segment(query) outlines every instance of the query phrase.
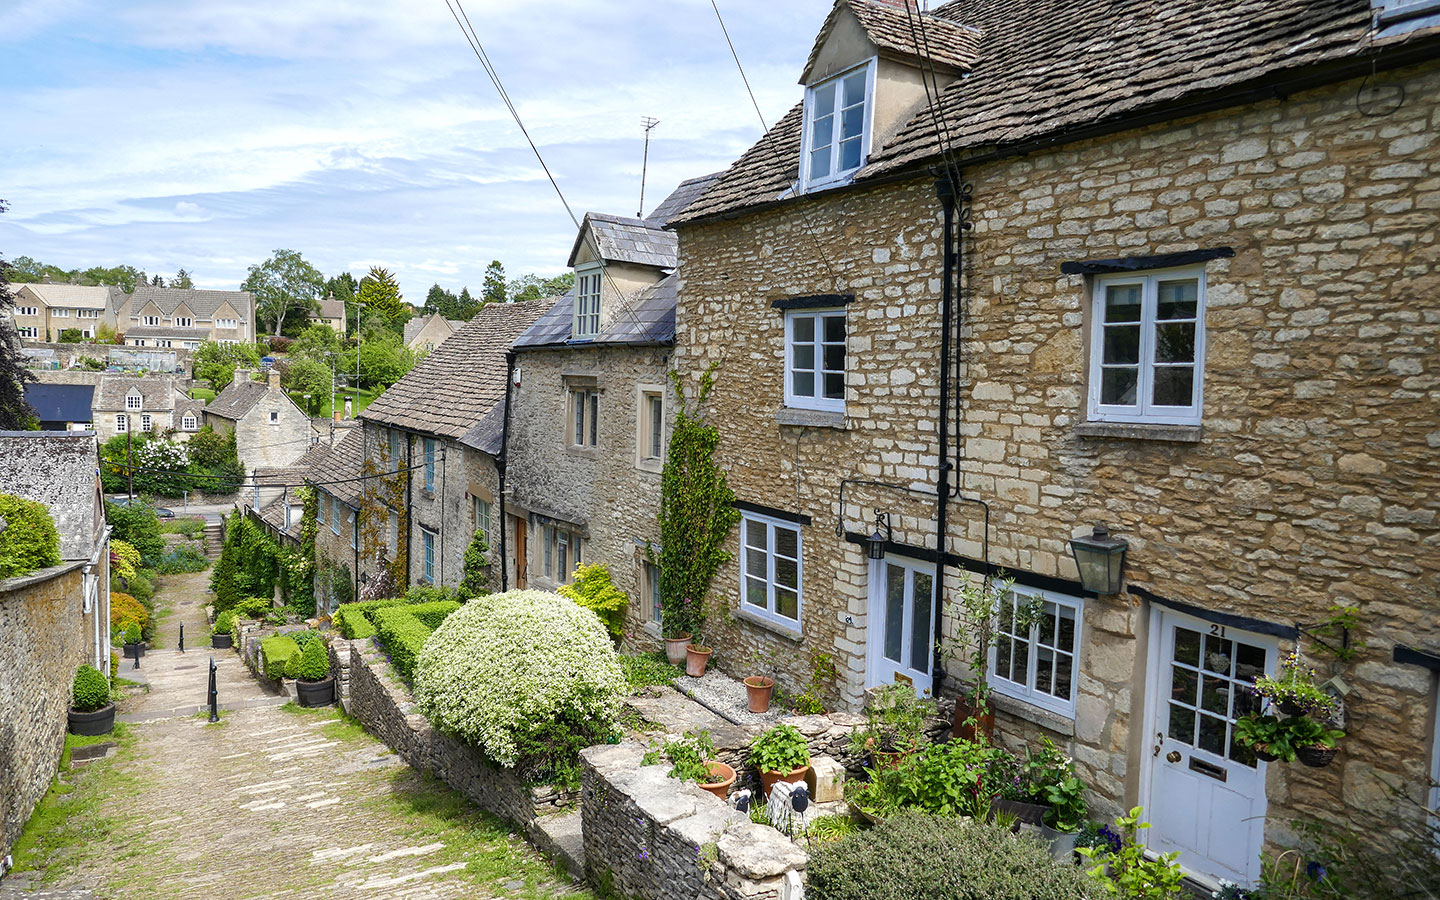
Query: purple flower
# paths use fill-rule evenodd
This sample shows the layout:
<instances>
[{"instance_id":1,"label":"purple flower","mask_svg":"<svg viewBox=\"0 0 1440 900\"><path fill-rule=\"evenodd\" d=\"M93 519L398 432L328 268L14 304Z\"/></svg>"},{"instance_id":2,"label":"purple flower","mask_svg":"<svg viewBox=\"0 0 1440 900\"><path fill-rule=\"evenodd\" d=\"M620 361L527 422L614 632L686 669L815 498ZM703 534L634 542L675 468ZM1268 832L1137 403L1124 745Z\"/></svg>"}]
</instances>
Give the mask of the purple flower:
<instances>
[{"instance_id":1,"label":"purple flower","mask_svg":"<svg viewBox=\"0 0 1440 900\"><path fill-rule=\"evenodd\" d=\"M1112 853L1119 853L1123 843L1121 835L1108 825L1102 825L1098 832L1098 836L1106 845Z\"/></svg>"},{"instance_id":2,"label":"purple flower","mask_svg":"<svg viewBox=\"0 0 1440 900\"><path fill-rule=\"evenodd\" d=\"M642 845L637 856L637 860L644 862L649 860L648 849Z\"/></svg>"},{"instance_id":3,"label":"purple flower","mask_svg":"<svg viewBox=\"0 0 1440 900\"><path fill-rule=\"evenodd\" d=\"M1326 878L1326 869L1319 861L1312 861L1307 864L1306 871L1309 878L1314 881L1319 882Z\"/></svg>"}]
</instances>

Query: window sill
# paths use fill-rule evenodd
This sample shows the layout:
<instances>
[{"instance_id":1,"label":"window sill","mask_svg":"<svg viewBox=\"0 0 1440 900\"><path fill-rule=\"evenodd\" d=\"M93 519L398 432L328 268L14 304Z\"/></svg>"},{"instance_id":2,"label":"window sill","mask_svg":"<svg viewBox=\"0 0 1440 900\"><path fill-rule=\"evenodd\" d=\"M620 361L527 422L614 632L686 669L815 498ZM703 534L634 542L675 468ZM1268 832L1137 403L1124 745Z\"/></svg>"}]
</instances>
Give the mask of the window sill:
<instances>
[{"instance_id":1,"label":"window sill","mask_svg":"<svg viewBox=\"0 0 1440 900\"><path fill-rule=\"evenodd\" d=\"M1105 438L1193 443L1199 443L1203 437L1203 425L1172 425L1114 422L1083 422L1074 425L1074 433L1080 437Z\"/></svg>"},{"instance_id":2,"label":"window sill","mask_svg":"<svg viewBox=\"0 0 1440 900\"><path fill-rule=\"evenodd\" d=\"M1040 726L1052 732L1065 737L1073 737L1075 733L1075 724L1073 720L1061 714L1036 706L1030 703L993 690L990 697L990 704L997 710Z\"/></svg>"},{"instance_id":3,"label":"window sill","mask_svg":"<svg viewBox=\"0 0 1440 900\"><path fill-rule=\"evenodd\" d=\"M664 463L662 459L650 459L638 461L635 466L637 470L650 473L657 474L662 472Z\"/></svg>"},{"instance_id":4,"label":"window sill","mask_svg":"<svg viewBox=\"0 0 1440 900\"><path fill-rule=\"evenodd\" d=\"M798 626L783 625L769 618L748 610L743 606L733 611L734 618L763 628L788 639L799 642L803 640L803 633Z\"/></svg>"},{"instance_id":5,"label":"window sill","mask_svg":"<svg viewBox=\"0 0 1440 900\"><path fill-rule=\"evenodd\" d=\"M776 412L775 418L778 425L786 426L819 427L833 428L842 430L846 430L846 414L842 411L831 411L817 410L789 407L784 407Z\"/></svg>"},{"instance_id":6,"label":"window sill","mask_svg":"<svg viewBox=\"0 0 1440 900\"><path fill-rule=\"evenodd\" d=\"M659 623L652 621L648 621L642 624L641 630L648 636L658 641L662 639L661 634L661 627Z\"/></svg>"},{"instance_id":7,"label":"window sill","mask_svg":"<svg viewBox=\"0 0 1440 900\"><path fill-rule=\"evenodd\" d=\"M574 445L570 445L566 447L566 452L572 455L589 459L599 459L599 454L598 449L593 447Z\"/></svg>"}]
</instances>

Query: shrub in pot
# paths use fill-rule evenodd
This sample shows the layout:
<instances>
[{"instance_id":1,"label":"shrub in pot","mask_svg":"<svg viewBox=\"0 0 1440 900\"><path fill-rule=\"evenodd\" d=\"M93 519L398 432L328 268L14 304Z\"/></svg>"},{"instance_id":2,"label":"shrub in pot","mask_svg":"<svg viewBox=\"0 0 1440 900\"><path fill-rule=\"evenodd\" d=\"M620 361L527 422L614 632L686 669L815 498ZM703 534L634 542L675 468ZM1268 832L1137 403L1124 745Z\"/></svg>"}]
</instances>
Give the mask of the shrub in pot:
<instances>
[{"instance_id":1,"label":"shrub in pot","mask_svg":"<svg viewBox=\"0 0 1440 900\"><path fill-rule=\"evenodd\" d=\"M1329 765L1337 754L1337 741L1345 736L1345 731L1331 728L1326 724L1306 717L1300 717L1293 720L1290 726L1290 739L1296 757L1304 765L1317 768Z\"/></svg>"},{"instance_id":2,"label":"shrub in pot","mask_svg":"<svg viewBox=\"0 0 1440 900\"><path fill-rule=\"evenodd\" d=\"M704 729L696 731L687 731L682 738L666 742L661 750L650 750L641 761L645 765L657 764L662 753L673 765L667 776L683 781L690 781L722 800L726 799L728 789L736 780L735 769L715 759L716 751L710 733Z\"/></svg>"},{"instance_id":3,"label":"shrub in pot","mask_svg":"<svg viewBox=\"0 0 1440 900\"><path fill-rule=\"evenodd\" d=\"M700 677L704 675L710 657L714 649L701 643L698 639L694 639L691 643L686 646L686 674L692 677Z\"/></svg>"},{"instance_id":4,"label":"shrub in pot","mask_svg":"<svg viewBox=\"0 0 1440 900\"><path fill-rule=\"evenodd\" d=\"M291 662L287 664L287 673L296 679L298 701L301 706L310 707L326 706L334 702L334 678L330 675L328 650L324 640L317 636L307 642L299 654L291 658Z\"/></svg>"},{"instance_id":5,"label":"shrub in pot","mask_svg":"<svg viewBox=\"0 0 1440 900\"><path fill-rule=\"evenodd\" d=\"M235 618L232 612L227 610L217 614L212 630L212 649L226 649L233 647L233 638L231 632L235 625Z\"/></svg>"},{"instance_id":6,"label":"shrub in pot","mask_svg":"<svg viewBox=\"0 0 1440 900\"><path fill-rule=\"evenodd\" d=\"M114 726L115 708L110 699L110 688L104 676L92 666L85 664L78 668L72 686L72 702L68 720L70 733L85 736L96 736L110 733Z\"/></svg>"},{"instance_id":7,"label":"shrub in pot","mask_svg":"<svg viewBox=\"0 0 1440 900\"><path fill-rule=\"evenodd\" d=\"M880 687L871 694L865 707L866 725L852 732L849 749L858 756L870 755L874 769L895 768L903 757L913 753L929 742L925 730L926 721L935 715L937 704L933 700L919 697L913 687L905 684L895 683Z\"/></svg>"},{"instance_id":8,"label":"shrub in pot","mask_svg":"<svg viewBox=\"0 0 1440 900\"><path fill-rule=\"evenodd\" d=\"M763 790L767 795L775 783L782 781L795 784L803 781L809 768L810 756L808 744L803 734L795 726L781 724L774 726L757 736L750 745L749 762L761 772Z\"/></svg>"}]
</instances>

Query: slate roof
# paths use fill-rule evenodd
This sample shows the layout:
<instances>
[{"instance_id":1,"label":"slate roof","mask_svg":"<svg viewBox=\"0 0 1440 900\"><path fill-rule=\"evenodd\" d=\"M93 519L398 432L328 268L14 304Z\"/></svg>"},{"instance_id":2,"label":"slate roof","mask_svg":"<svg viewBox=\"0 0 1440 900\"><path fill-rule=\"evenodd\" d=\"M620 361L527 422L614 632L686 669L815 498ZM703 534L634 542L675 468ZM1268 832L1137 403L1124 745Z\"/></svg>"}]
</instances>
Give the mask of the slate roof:
<instances>
[{"instance_id":1,"label":"slate roof","mask_svg":"<svg viewBox=\"0 0 1440 900\"><path fill-rule=\"evenodd\" d=\"M242 318L249 318L254 308L254 298L250 292L240 291L192 290L164 288L147 285L137 285L135 291L130 296L130 312L136 317L147 304L154 302L164 316L169 316L183 303L199 319L211 319L224 303L228 302Z\"/></svg>"},{"instance_id":2,"label":"slate roof","mask_svg":"<svg viewBox=\"0 0 1440 900\"><path fill-rule=\"evenodd\" d=\"M571 342L575 293L573 289L555 300L549 311L514 343L516 349L572 345L577 346L673 342L675 335L675 316L678 280L673 274L639 292L628 309L620 311L603 331L593 339Z\"/></svg>"},{"instance_id":3,"label":"slate roof","mask_svg":"<svg viewBox=\"0 0 1440 900\"><path fill-rule=\"evenodd\" d=\"M677 237L647 220L588 211L574 242L566 266L574 267L587 235L592 238L597 255L606 262L631 263L665 269L674 268L677 264Z\"/></svg>"},{"instance_id":4,"label":"slate roof","mask_svg":"<svg viewBox=\"0 0 1440 900\"><path fill-rule=\"evenodd\" d=\"M364 501L364 482L356 480L363 475L364 448L363 429L353 428L334 448L319 444L302 456L298 464L304 464L309 460L306 480L317 485L318 489L335 496L353 508L362 508Z\"/></svg>"},{"instance_id":5,"label":"slate roof","mask_svg":"<svg viewBox=\"0 0 1440 900\"><path fill-rule=\"evenodd\" d=\"M237 376L217 397L204 407L205 411L229 420L238 420L244 417L267 393L269 389L268 383L246 380Z\"/></svg>"},{"instance_id":6,"label":"slate roof","mask_svg":"<svg viewBox=\"0 0 1440 900\"><path fill-rule=\"evenodd\" d=\"M359 417L365 421L458 440L505 394L505 357L508 346L546 312L552 301L539 301L488 304L464 327L431 352L411 372L373 401Z\"/></svg>"},{"instance_id":7,"label":"slate roof","mask_svg":"<svg viewBox=\"0 0 1440 900\"><path fill-rule=\"evenodd\" d=\"M980 32L969 73L943 89L938 103L951 151L964 160L1044 138L1059 140L1066 132L1085 127L1124 123L1141 115L1157 114L1184 101L1230 97L1286 71L1351 60L1358 66L1372 50L1370 0L957 0L929 13L925 19L932 50L948 31L942 21ZM699 221L774 204L798 179L802 108L799 103L672 224ZM931 112L924 106L884 147L878 148L855 178L856 182L913 170L937 160L939 149ZM1411 52L1432 52L1440 32L1410 35ZM838 0L869 16L878 0ZM952 43L943 52L959 54L965 49Z\"/></svg>"},{"instance_id":8,"label":"slate roof","mask_svg":"<svg viewBox=\"0 0 1440 900\"><path fill-rule=\"evenodd\" d=\"M40 423L86 423L92 421L92 408L95 386L79 384L52 384L33 382L24 385L24 397L26 402L35 412Z\"/></svg>"},{"instance_id":9,"label":"slate roof","mask_svg":"<svg viewBox=\"0 0 1440 900\"><path fill-rule=\"evenodd\" d=\"M134 376L102 374L91 407L96 412L125 412L125 398L131 388L138 388L142 396L142 412L172 411L176 401L175 381L172 375L158 375Z\"/></svg>"},{"instance_id":10,"label":"slate roof","mask_svg":"<svg viewBox=\"0 0 1440 900\"><path fill-rule=\"evenodd\" d=\"M43 282L12 285L18 292L28 290L48 306L68 308L105 309L110 301L111 288L107 286L88 286Z\"/></svg>"},{"instance_id":11,"label":"slate roof","mask_svg":"<svg viewBox=\"0 0 1440 900\"><path fill-rule=\"evenodd\" d=\"M503 395L482 419L469 429L460 439L460 444L486 453L497 458L503 450L503 439L504 415L507 404Z\"/></svg>"},{"instance_id":12,"label":"slate roof","mask_svg":"<svg viewBox=\"0 0 1440 900\"><path fill-rule=\"evenodd\" d=\"M937 18L927 18L922 22L899 6L879 0L875 2L836 3L823 26L810 54L801 77L802 85L810 77L822 47L840 16L842 7L850 9L863 29L882 54L913 59L925 59L927 49L930 58L940 65L964 71L972 68L978 56L979 32L955 22Z\"/></svg>"},{"instance_id":13,"label":"slate roof","mask_svg":"<svg viewBox=\"0 0 1440 900\"><path fill-rule=\"evenodd\" d=\"M87 560L92 556L104 525L103 510L98 479L98 454L94 432L0 432L0 491L44 504L50 511L60 536L60 556L66 560Z\"/></svg>"},{"instance_id":14,"label":"slate roof","mask_svg":"<svg viewBox=\"0 0 1440 900\"><path fill-rule=\"evenodd\" d=\"M159 338L175 340L206 341L210 339L212 331L208 328L189 328L165 326L137 326L123 331L125 339L154 339Z\"/></svg>"},{"instance_id":15,"label":"slate roof","mask_svg":"<svg viewBox=\"0 0 1440 900\"><path fill-rule=\"evenodd\" d=\"M692 203L725 173L720 171L682 181L644 220L655 227L662 227Z\"/></svg>"},{"instance_id":16,"label":"slate roof","mask_svg":"<svg viewBox=\"0 0 1440 900\"><path fill-rule=\"evenodd\" d=\"M173 415L175 419L175 427L181 428L183 416L187 413L196 417L198 427L203 424L203 414L205 407L205 401L191 398L177 389L174 403L175 403Z\"/></svg>"}]
</instances>

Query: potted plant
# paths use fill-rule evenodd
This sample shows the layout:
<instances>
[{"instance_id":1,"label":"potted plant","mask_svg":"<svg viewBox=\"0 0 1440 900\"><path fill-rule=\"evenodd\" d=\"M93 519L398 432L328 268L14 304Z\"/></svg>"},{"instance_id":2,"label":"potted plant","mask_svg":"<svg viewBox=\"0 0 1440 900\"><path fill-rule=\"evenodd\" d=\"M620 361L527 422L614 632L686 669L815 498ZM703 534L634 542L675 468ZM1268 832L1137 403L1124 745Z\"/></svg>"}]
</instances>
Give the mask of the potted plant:
<instances>
[{"instance_id":1,"label":"potted plant","mask_svg":"<svg viewBox=\"0 0 1440 900\"><path fill-rule=\"evenodd\" d=\"M665 630L670 636L665 638L667 657L673 665L686 665L688 675L689 665L688 649L691 643L698 643L693 638L700 630L705 618L702 602L683 596L673 610L662 610Z\"/></svg>"},{"instance_id":2,"label":"potted plant","mask_svg":"<svg viewBox=\"0 0 1440 900\"><path fill-rule=\"evenodd\" d=\"M1310 716L1320 719L1332 719L1339 711L1339 701L1314 683L1314 669L1303 666L1297 653L1291 652L1281 661L1279 674L1273 678L1263 675L1255 677L1252 690L1257 695L1265 698L1284 716Z\"/></svg>"},{"instance_id":3,"label":"potted plant","mask_svg":"<svg viewBox=\"0 0 1440 900\"><path fill-rule=\"evenodd\" d=\"M212 630L212 649L227 649L233 647L233 638L231 633L234 625L234 616L231 611L227 610L220 613L216 618Z\"/></svg>"},{"instance_id":4,"label":"potted plant","mask_svg":"<svg viewBox=\"0 0 1440 900\"><path fill-rule=\"evenodd\" d=\"M691 641L692 635L688 632L681 632L670 637L664 638L666 649L667 659L673 665L683 665L687 663L687 648Z\"/></svg>"},{"instance_id":5,"label":"potted plant","mask_svg":"<svg viewBox=\"0 0 1440 900\"><path fill-rule=\"evenodd\" d=\"M1291 740L1291 728L1287 723L1289 719L1283 721L1274 715L1264 715L1257 713L1248 713L1235 721L1235 741L1242 746L1249 748L1259 760L1269 762L1278 760L1286 763L1297 758Z\"/></svg>"},{"instance_id":6,"label":"potted plant","mask_svg":"<svg viewBox=\"0 0 1440 900\"><path fill-rule=\"evenodd\" d=\"M658 763L661 751L673 766L667 776L683 781L690 781L723 801L738 776L732 767L715 759L716 751L710 733L704 729L696 731L687 731L682 738L666 742L662 751L650 750L642 760L642 764L651 765Z\"/></svg>"},{"instance_id":7,"label":"potted plant","mask_svg":"<svg viewBox=\"0 0 1440 900\"><path fill-rule=\"evenodd\" d=\"M139 624L132 622L126 628L122 638L125 657L137 660L143 657L146 648L141 639L141 632Z\"/></svg>"},{"instance_id":8,"label":"potted plant","mask_svg":"<svg viewBox=\"0 0 1440 900\"><path fill-rule=\"evenodd\" d=\"M327 706L334 702L334 678L330 675L328 650L323 639L316 637L306 643L298 658L293 674L296 679L297 699L300 705L306 707Z\"/></svg>"},{"instance_id":9,"label":"potted plant","mask_svg":"<svg viewBox=\"0 0 1440 900\"><path fill-rule=\"evenodd\" d=\"M72 686L72 703L68 716L68 726L71 733L83 736L97 736L110 733L113 728L116 709L110 699L110 688L104 676L92 666L85 664L78 668Z\"/></svg>"},{"instance_id":10,"label":"potted plant","mask_svg":"<svg viewBox=\"0 0 1440 900\"><path fill-rule=\"evenodd\" d=\"M956 703L952 726L952 736L966 740L974 740L981 734L988 740L994 733L994 715L987 702L991 691L988 681L989 652L995 641L995 618L1002 601L1013 602L1013 578L1001 578L997 581L988 577L980 582L965 580L949 614L959 624L959 634L968 651L967 659L969 672ZM1037 603L1025 604L1027 616L1031 614Z\"/></svg>"},{"instance_id":11,"label":"potted plant","mask_svg":"<svg viewBox=\"0 0 1440 900\"><path fill-rule=\"evenodd\" d=\"M686 675L697 678L704 675L710 657L714 649L703 644L697 635L686 647Z\"/></svg>"},{"instance_id":12,"label":"potted plant","mask_svg":"<svg viewBox=\"0 0 1440 900\"><path fill-rule=\"evenodd\" d=\"M907 756L913 753L929 740L925 732L925 722L934 716L937 705L933 700L919 697L910 685L895 683L877 688L870 696L865 708L866 725L851 732L850 751L858 756L869 755L873 769L895 768Z\"/></svg>"},{"instance_id":13,"label":"potted plant","mask_svg":"<svg viewBox=\"0 0 1440 900\"><path fill-rule=\"evenodd\" d=\"M1338 753L1337 742L1346 735L1344 731L1332 728L1326 723L1306 717L1298 717L1290 721L1290 740L1295 756L1304 765L1317 768L1329 765Z\"/></svg>"},{"instance_id":14,"label":"potted plant","mask_svg":"<svg viewBox=\"0 0 1440 900\"><path fill-rule=\"evenodd\" d=\"M775 682L773 675L755 675L744 677L743 682L747 690L747 707L749 712L759 714L768 712L773 693ZM764 657L758 652L751 654L750 662L751 668L761 668L764 662Z\"/></svg>"},{"instance_id":15,"label":"potted plant","mask_svg":"<svg viewBox=\"0 0 1440 900\"><path fill-rule=\"evenodd\" d=\"M767 796L776 782L796 783L803 781L809 768L810 756L808 744L803 734L795 726L781 724L774 726L757 736L750 745L749 761L760 771L763 791Z\"/></svg>"}]
</instances>

